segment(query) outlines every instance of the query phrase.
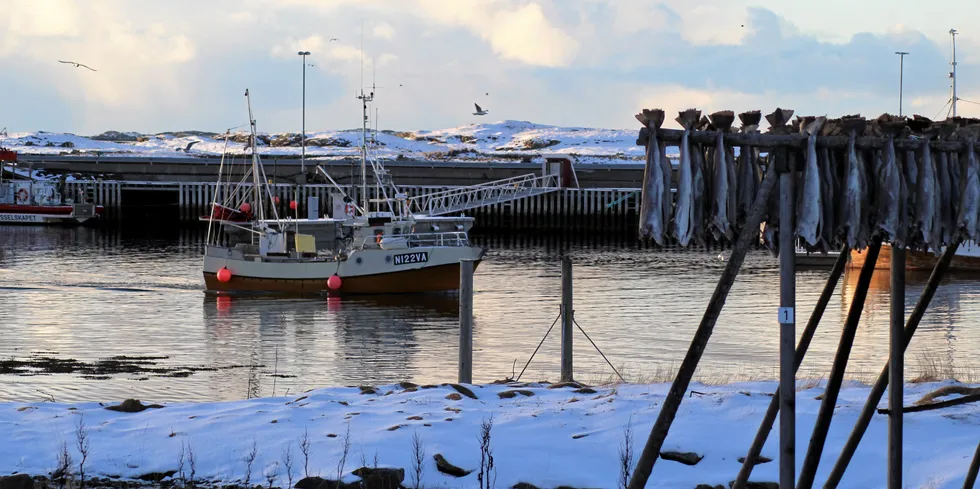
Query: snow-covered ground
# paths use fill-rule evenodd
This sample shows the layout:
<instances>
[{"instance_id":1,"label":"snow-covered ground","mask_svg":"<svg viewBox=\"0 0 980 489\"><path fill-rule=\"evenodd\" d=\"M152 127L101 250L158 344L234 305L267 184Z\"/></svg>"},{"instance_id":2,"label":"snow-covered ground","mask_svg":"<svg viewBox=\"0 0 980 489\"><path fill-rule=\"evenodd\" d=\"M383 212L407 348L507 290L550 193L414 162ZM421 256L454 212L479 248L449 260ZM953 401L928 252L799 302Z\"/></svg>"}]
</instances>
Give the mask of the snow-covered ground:
<instances>
[{"instance_id":1,"label":"snow-covered ground","mask_svg":"<svg viewBox=\"0 0 980 489\"><path fill-rule=\"evenodd\" d=\"M430 131L381 131L377 133L377 156L388 159L399 158L429 160L479 161L511 159L518 160L543 154L576 154L582 163L637 161L642 160L644 148L636 145L637 130L621 130L547 126L521 121L506 120L494 123L468 125L455 128ZM114 156L184 157L191 156L220 156L225 147L224 135L193 131L147 135L112 131L91 137L39 131L26 133L10 133L7 138L0 139L0 145L24 154L68 154ZM307 132L307 157L332 158L357 157L361 142L361 129ZM299 155L301 151L299 133L259 133L259 153L265 155ZM232 133L228 146L230 152L240 154L246 150L247 133ZM184 150L190 142L196 142L188 152ZM372 133L368 135L369 142L375 137Z\"/></svg>"},{"instance_id":2,"label":"snow-covered ground","mask_svg":"<svg viewBox=\"0 0 980 489\"><path fill-rule=\"evenodd\" d=\"M85 470L88 476L133 478L147 473L177 470L181 446L185 447L185 473L189 471L188 453L194 452L196 478L220 483L244 479L247 468L246 455L256 446L251 482L266 484L263 474L279 473L274 486L286 486L285 450L293 456L293 482L305 475L300 443L306 431L310 441L308 473L335 480L346 438L350 447L344 469L346 480L358 480L349 472L363 465L406 469L405 487L412 487L413 434L417 434L425 451L422 487L478 488L477 472L458 479L438 472L432 457L440 453L450 463L467 470L480 469L480 422L493 416L491 444L496 472L496 488L508 488L521 481L540 487L616 488L619 477L619 450L624 442L624 428L631 422L633 451L638 456L670 385L624 385L596 388L596 392L534 384L523 386L492 385L470 386L477 399L460 396L452 386L413 389L402 385L383 386L365 394L360 388L328 388L276 397L213 403L174 403L132 414L106 410L101 403L0 403L0 475L12 473L45 474L54 470L59 449L66 442L77 465L76 426L82 419L91 445ZM659 459L647 488L694 488L697 484L726 485L734 478L776 386L771 382L719 386L693 385L694 394L684 400L663 450L694 452L704 457L694 467ZM969 404L905 415L905 487L938 489L960 487L980 436L980 406ZM840 487L862 489L886 487L886 416L876 415ZM817 487L827 475L869 391L865 385L849 384L842 391L818 475ZM802 385L798 392L797 455L801 462L819 405L820 388ZM906 388L906 406L913 403L942 384L915 384ZM778 481L776 461L756 466L752 481ZM778 435L773 433L761 454L777 459ZM507 399L500 394L516 389L525 391Z\"/></svg>"}]
</instances>

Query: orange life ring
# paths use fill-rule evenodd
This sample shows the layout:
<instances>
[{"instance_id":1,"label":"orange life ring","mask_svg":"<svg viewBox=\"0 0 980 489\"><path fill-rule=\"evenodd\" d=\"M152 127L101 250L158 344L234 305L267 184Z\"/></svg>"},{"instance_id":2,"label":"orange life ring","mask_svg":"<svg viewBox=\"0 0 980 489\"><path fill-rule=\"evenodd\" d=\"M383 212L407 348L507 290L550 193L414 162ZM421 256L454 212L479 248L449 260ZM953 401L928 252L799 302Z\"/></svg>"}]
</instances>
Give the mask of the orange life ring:
<instances>
[{"instance_id":1,"label":"orange life ring","mask_svg":"<svg viewBox=\"0 0 980 489\"><path fill-rule=\"evenodd\" d=\"M383 232L380 232L376 233L376 244L380 244L383 238Z\"/></svg>"},{"instance_id":2,"label":"orange life ring","mask_svg":"<svg viewBox=\"0 0 980 489\"><path fill-rule=\"evenodd\" d=\"M27 190L23 188L22 188L17 191L17 197L19 201L28 201L29 199L29 194Z\"/></svg>"}]
</instances>

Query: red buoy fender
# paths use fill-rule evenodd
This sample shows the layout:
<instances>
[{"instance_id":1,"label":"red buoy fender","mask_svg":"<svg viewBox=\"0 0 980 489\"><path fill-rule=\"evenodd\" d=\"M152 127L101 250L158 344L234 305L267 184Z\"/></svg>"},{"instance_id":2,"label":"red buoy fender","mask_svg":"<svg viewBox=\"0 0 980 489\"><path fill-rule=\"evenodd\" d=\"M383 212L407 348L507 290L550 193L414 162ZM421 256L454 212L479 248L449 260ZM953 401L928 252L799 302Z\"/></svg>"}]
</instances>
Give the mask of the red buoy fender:
<instances>
[{"instance_id":1,"label":"red buoy fender","mask_svg":"<svg viewBox=\"0 0 980 489\"><path fill-rule=\"evenodd\" d=\"M227 283L232 278L232 274L228 268L224 267L219 269L217 273L217 278L220 282Z\"/></svg>"}]
</instances>

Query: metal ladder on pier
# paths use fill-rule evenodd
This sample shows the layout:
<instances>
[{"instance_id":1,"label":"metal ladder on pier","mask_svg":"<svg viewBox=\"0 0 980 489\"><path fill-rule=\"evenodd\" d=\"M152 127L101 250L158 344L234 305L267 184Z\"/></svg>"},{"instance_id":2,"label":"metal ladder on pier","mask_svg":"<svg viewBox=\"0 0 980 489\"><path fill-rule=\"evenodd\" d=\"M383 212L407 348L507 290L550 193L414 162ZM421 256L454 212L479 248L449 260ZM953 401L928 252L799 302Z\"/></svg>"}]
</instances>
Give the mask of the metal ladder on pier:
<instances>
[{"instance_id":1,"label":"metal ladder on pier","mask_svg":"<svg viewBox=\"0 0 980 489\"><path fill-rule=\"evenodd\" d=\"M509 202L533 196L545 194L559 190L559 175L551 174L540 176L532 173L506 179L465 187L422 195L411 198L409 204L413 213L423 215L434 216L459 213L468 210L499 203Z\"/></svg>"}]
</instances>

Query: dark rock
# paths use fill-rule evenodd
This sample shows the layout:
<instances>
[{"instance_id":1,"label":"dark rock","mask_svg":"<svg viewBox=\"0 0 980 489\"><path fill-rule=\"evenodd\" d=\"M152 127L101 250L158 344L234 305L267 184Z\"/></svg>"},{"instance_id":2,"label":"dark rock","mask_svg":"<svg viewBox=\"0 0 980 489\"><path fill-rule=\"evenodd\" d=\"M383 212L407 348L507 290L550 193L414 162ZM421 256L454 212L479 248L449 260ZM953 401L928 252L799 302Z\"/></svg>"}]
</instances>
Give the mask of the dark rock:
<instances>
[{"instance_id":1,"label":"dark rock","mask_svg":"<svg viewBox=\"0 0 980 489\"><path fill-rule=\"evenodd\" d=\"M757 457L754 465L758 465L766 463L772 462L772 459L761 455ZM745 457L740 457L737 459L739 463L743 463L744 465Z\"/></svg>"},{"instance_id":2,"label":"dark rock","mask_svg":"<svg viewBox=\"0 0 980 489\"><path fill-rule=\"evenodd\" d=\"M360 488L360 482L344 483L337 484L339 483L337 481L326 479L319 477L305 477L296 483L293 487L297 489L356 489Z\"/></svg>"},{"instance_id":3,"label":"dark rock","mask_svg":"<svg viewBox=\"0 0 980 489\"><path fill-rule=\"evenodd\" d=\"M578 389L584 388L585 386L577 382L571 381L569 382L561 382L550 385L547 389L553 389L564 388L568 387Z\"/></svg>"},{"instance_id":4,"label":"dark rock","mask_svg":"<svg viewBox=\"0 0 980 489\"><path fill-rule=\"evenodd\" d=\"M584 388L577 389L573 391L574 393L581 394L595 394L599 391L597 391L591 388L586 387L582 387Z\"/></svg>"},{"instance_id":5,"label":"dark rock","mask_svg":"<svg viewBox=\"0 0 980 489\"><path fill-rule=\"evenodd\" d=\"M88 139L99 141L126 142L132 142L136 141L141 137L146 137L133 132L123 132L111 130L91 137Z\"/></svg>"},{"instance_id":6,"label":"dark rock","mask_svg":"<svg viewBox=\"0 0 980 489\"><path fill-rule=\"evenodd\" d=\"M422 389L431 389L440 387L438 385L428 384L429 385L423 385L419 387Z\"/></svg>"},{"instance_id":7,"label":"dark rock","mask_svg":"<svg viewBox=\"0 0 980 489\"><path fill-rule=\"evenodd\" d=\"M745 486L746 489L779 489L779 484L775 482L758 482L748 481ZM730 481L728 487L730 488L734 486L734 481Z\"/></svg>"},{"instance_id":8,"label":"dark rock","mask_svg":"<svg viewBox=\"0 0 980 489\"><path fill-rule=\"evenodd\" d=\"M374 468L362 467L351 472L355 475L361 478L361 489L398 489L404 480L406 471L402 468Z\"/></svg>"},{"instance_id":9,"label":"dark rock","mask_svg":"<svg viewBox=\"0 0 980 489\"><path fill-rule=\"evenodd\" d=\"M359 386L360 392L363 395L374 394L378 394L378 390L374 387L370 386Z\"/></svg>"},{"instance_id":10,"label":"dark rock","mask_svg":"<svg viewBox=\"0 0 980 489\"><path fill-rule=\"evenodd\" d=\"M164 472L153 472L144 474L137 477L137 479L149 482L159 482L168 477L170 477L176 474L176 470L171 470Z\"/></svg>"},{"instance_id":11,"label":"dark rock","mask_svg":"<svg viewBox=\"0 0 980 489\"><path fill-rule=\"evenodd\" d=\"M403 389L417 389L419 385L409 382L404 381L397 384Z\"/></svg>"},{"instance_id":12,"label":"dark rock","mask_svg":"<svg viewBox=\"0 0 980 489\"><path fill-rule=\"evenodd\" d=\"M518 394L529 397L534 395L533 391L526 390L522 390L513 390L505 391L498 393L498 397L502 399L508 399L516 397Z\"/></svg>"},{"instance_id":13,"label":"dark rock","mask_svg":"<svg viewBox=\"0 0 980 489\"><path fill-rule=\"evenodd\" d=\"M434 459L436 463L437 470L442 473L456 477L463 477L471 473L473 470L465 470L450 463L440 454L435 454Z\"/></svg>"},{"instance_id":14,"label":"dark rock","mask_svg":"<svg viewBox=\"0 0 980 489\"><path fill-rule=\"evenodd\" d=\"M66 141L62 143L59 146L63 148L74 148L74 143L70 141Z\"/></svg>"},{"instance_id":15,"label":"dark rock","mask_svg":"<svg viewBox=\"0 0 980 489\"><path fill-rule=\"evenodd\" d=\"M690 466L696 465L704 457L694 452L687 452L667 451L660 453L660 457L665 460L675 461Z\"/></svg>"},{"instance_id":16,"label":"dark rock","mask_svg":"<svg viewBox=\"0 0 980 489\"><path fill-rule=\"evenodd\" d=\"M458 384L450 384L451 387L461 394L472 399L478 399L478 397L468 388L462 385Z\"/></svg>"},{"instance_id":17,"label":"dark rock","mask_svg":"<svg viewBox=\"0 0 980 489\"><path fill-rule=\"evenodd\" d=\"M29 475L25 474L15 474L17 475L5 476L0 477L0 489L34 489L34 481Z\"/></svg>"},{"instance_id":18,"label":"dark rock","mask_svg":"<svg viewBox=\"0 0 980 489\"><path fill-rule=\"evenodd\" d=\"M284 133L272 138L270 142L270 146L274 147L295 146L300 146L302 142L300 134Z\"/></svg>"},{"instance_id":19,"label":"dark rock","mask_svg":"<svg viewBox=\"0 0 980 489\"><path fill-rule=\"evenodd\" d=\"M163 406L157 404L143 405L139 400L133 399L127 399L118 405L108 406L104 408L108 410L127 413L136 413L141 412L147 409L151 409L162 408Z\"/></svg>"},{"instance_id":20,"label":"dark rock","mask_svg":"<svg viewBox=\"0 0 980 489\"><path fill-rule=\"evenodd\" d=\"M462 396L458 393L451 393L446 396L446 399L451 400L457 401L462 399Z\"/></svg>"},{"instance_id":21,"label":"dark rock","mask_svg":"<svg viewBox=\"0 0 980 489\"><path fill-rule=\"evenodd\" d=\"M521 482L516 483L511 489L540 489L535 486L529 483Z\"/></svg>"},{"instance_id":22,"label":"dark rock","mask_svg":"<svg viewBox=\"0 0 980 489\"><path fill-rule=\"evenodd\" d=\"M694 488L697 489L724 489L726 488L722 485L715 485L703 484L699 484Z\"/></svg>"}]
</instances>

